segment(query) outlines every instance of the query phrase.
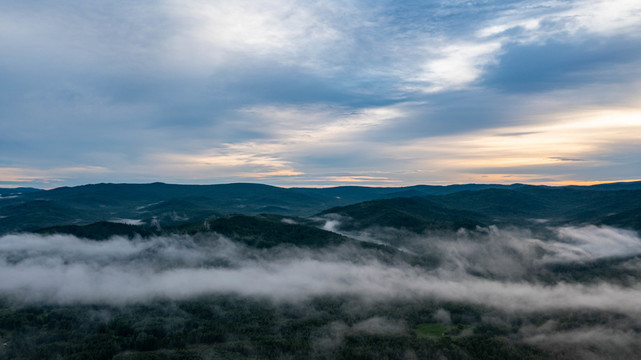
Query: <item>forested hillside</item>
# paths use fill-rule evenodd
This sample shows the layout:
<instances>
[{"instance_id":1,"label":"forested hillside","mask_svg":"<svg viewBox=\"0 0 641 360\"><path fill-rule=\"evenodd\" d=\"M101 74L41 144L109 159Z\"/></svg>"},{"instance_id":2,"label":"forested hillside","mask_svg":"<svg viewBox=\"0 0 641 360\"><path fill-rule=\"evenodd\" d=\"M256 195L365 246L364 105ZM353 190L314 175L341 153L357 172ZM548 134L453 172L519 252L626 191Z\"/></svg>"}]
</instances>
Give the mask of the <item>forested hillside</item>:
<instances>
[{"instance_id":1,"label":"forested hillside","mask_svg":"<svg viewBox=\"0 0 641 360\"><path fill-rule=\"evenodd\" d=\"M159 184L139 185L100 185L16 194L0 201L3 231L0 242L0 359L561 359L603 359L634 358L641 350L641 305L641 240L639 233L640 190L627 186L549 188L520 185L501 187L472 185L449 187L289 189L250 184L198 187Z\"/></svg>"}]
</instances>

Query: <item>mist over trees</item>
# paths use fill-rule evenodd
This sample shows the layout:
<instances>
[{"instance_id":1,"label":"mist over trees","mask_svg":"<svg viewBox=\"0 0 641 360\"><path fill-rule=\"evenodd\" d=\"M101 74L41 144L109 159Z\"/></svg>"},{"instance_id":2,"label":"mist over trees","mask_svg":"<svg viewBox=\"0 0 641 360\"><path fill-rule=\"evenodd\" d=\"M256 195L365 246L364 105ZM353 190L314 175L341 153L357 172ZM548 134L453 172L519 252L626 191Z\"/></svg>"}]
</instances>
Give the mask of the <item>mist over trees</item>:
<instances>
[{"instance_id":1,"label":"mist over trees","mask_svg":"<svg viewBox=\"0 0 641 360\"><path fill-rule=\"evenodd\" d=\"M255 207L242 214L188 212L194 197L163 200L156 195L146 198L157 185L152 184L150 191L126 193L129 205L89 188L63 190L73 196L34 192L1 201L0 211L17 210L56 201L56 209L73 208L78 215L88 198L107 209L84 219L98 222L51 224L51 219L67 217L67 213L41 218L42 212L13 212L17 224L32 224L30 231L6 232L0 237L0 357L11 359L205 359L213 358L304 359L611 359L632 357L640 351L641 241L634 222L639 190L555 189L528 187L486 189L396 198L398 189L356 189L352 198L373 197L362 202L331 207L306 215L306 210L255 214ZM349 189L313 189L304 196L322 203L339 193L349 199ZM281 204L302 201L302 194L266 188L279 193ZM266 195L256 190L251 199L265 199ZM614 211L619 225L611 226Z\"/></svg>"}]
</instances>

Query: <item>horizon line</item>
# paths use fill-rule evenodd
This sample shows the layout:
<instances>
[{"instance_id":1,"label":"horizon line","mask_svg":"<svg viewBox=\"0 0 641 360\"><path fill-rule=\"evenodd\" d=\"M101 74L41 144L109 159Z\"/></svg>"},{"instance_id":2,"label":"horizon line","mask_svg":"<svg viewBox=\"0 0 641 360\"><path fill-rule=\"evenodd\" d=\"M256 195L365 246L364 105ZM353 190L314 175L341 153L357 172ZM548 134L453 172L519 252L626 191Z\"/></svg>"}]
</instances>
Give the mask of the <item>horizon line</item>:
<instances>
[{"instance_id":1,"label":"horizon line","mask_svg":"<svg viewBox=\"0 0 641 360\"><path fill-rule=\"evenodd\" d=\"M56 187L46 188L18 185L0 184L0 189L15 189L22 188L37 189L47 191L66 187L71 188L75 187L106 184L117 185L143 185L160 184L186 186L205 186L220 185L247 184L264 185L287 189L300 188L318 189L342 187L360 187L383 188L405 188L417 186L426 186L445 187L450 186L483 185L510 186L516 185L558 187L564 187L575 186L588 187L597 185L612 184L641 182L641 178L608 181L610 180L584 180L568 181L546 182L535 183L519 182L502 184L500 183L480 183L476 182L464 183L434 184L421 183L417 184L398 186L359 184L350 183L325 185L304 185L282 186L266 183L237 181L239 182L209 183L190 184L186 183L172 183L159 181L147 182L109 182L89 183L77 185L67 185Z\"/></svg>"}]
</instances>

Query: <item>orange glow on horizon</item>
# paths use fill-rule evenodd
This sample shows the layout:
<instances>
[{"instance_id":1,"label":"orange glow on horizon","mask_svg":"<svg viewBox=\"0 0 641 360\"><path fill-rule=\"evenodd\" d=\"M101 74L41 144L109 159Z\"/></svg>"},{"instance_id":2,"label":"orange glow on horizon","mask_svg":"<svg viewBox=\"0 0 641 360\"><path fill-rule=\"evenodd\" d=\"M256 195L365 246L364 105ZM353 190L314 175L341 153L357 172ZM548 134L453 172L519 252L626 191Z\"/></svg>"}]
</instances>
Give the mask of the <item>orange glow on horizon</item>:
<instances>
[{"instance_id":1,"label":"orange glow on horizon","mask_svg":"<svg viewBox=\"0 0 641 360\"><path fill-rule=\"evenodd\" d=\"M566 181L562 181L551 183L557 186L573 186L571 185L580 186L587 186L614 183L640 182L641 180L641 179L628 179L626 180L603 181L593 180L595 181L586 180L588 181L579 181L581 180L575 181L568 180Z\"/></svg>"}]
</instances>

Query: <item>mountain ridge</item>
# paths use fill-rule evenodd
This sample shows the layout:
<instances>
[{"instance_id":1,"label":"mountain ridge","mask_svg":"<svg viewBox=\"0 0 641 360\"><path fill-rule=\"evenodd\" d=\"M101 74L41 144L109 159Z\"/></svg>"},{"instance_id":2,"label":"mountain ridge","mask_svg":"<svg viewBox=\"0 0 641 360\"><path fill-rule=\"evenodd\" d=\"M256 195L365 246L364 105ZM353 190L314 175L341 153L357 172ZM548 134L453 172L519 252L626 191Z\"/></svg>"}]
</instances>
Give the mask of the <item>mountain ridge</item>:
<instances>
[{"instance_id":1,"label":"mountain ridge","mask_svg":"<svg viewBox=\"0 0 641 360\"><path fill-rule=\"evenodd\" d=\"M613 222L637 229L639 225L634 212L641 200L641 182L612 183L581 187L573 186L556 187L521 184L502 185L490 184L419 185L404 187L378 187L344 186L328 188L286 188L254 183L240 183L205 185L188 185L157 183L146 184L124 184L102 183L21 193L0 199L0 234L11 232L30 231L58 225L85 225L97 222L118 219L149 224L159 222L164 226L203 220L213 215L222 216L233 214L258 215L264 213L308 217L331 208L351 205L374 200L401 198L424 197L436 205L453 210L469 211L483 215L490 219L504 219L551 218L569 222ZM605 218L626 211L633 212L606 220Z\"/></svg>"}]
</instances>

